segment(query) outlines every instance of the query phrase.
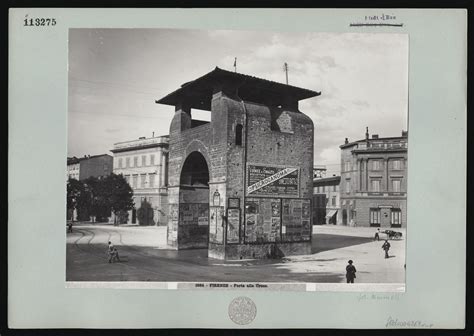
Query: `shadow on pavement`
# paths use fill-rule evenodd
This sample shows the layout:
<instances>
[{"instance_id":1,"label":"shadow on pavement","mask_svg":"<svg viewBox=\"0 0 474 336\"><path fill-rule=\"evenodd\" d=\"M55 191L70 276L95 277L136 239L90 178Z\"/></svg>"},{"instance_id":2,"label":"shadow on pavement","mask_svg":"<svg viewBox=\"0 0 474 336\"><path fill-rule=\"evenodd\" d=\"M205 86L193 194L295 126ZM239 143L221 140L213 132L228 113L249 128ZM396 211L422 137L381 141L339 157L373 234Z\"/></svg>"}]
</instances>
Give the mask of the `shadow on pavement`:
<instances>
[{"instance_id":1,"label":"shadow on pavement","mask_svg":"<svg viewBox=\"0 0 474 336\"><path fill-rule=\"evenodd\" d=\"M316 253L331 250L367 243L373 241L373 238L369 237L361 237L349 236L326 234L319 234L313 235L312 246L312 253Z\"/></svg>"},{"instance_id":2,"label":"shadow on pavement","mask_svg":"<svg viewBox=\"0 0 474 336\"><path fill-rule=\"evenodd\" d=\"M239 281L262 282L317 282L324 283L344 281L345 272L336 273L328 272L294 272L279 260L244 260L231 263L207 257L207 249L187 250L178 251L170 250L159 250L134 246L122 245L117 245L120 255L120 262L109 264L105 252L106 244L94 244L82 245L67 244L67 252L66 281L207 281L226 281L235 282Z\"/></svg>"},{"instance_id":3,"label":"shadow on pavement","mask_svg":"<svg viewBox=\"0 0 474 336\"><path fill-rule=\"evenodd\" d=\"M332 272L309 272L305 270L296 272L285 265L285 259L243 260L226 261L208 258L206 249L180 250L167 250L129 245L116 245L119 252L121 261L113 267L107 267L107 245L90 243L86 244L68 243L67 248L66 280L71 281L253 281L276 282L337 282L345 282L345 270L336 273ZM367 243L372 241L372 237L360 237L326 234L318 234L313 236L312 251L310 258L317 258L311 261L330 262L336 259L318 259L314 253Z\"/></svg>"},{"instance_id":4,"label":"shadow on pavement","mask_svg":"<svg viewBox=\"0 0 474 336\"><path fill-rule=\"evenodd\" d=\"M325 262L338 260L338 258L322 259L318 259L306 258L299 260L295 259L291 259L291 262L289 258L285 258L282 260L283 262L290 261L291 263L306 262L310 261L319 262Z\"/></svg>"}]
</instances>

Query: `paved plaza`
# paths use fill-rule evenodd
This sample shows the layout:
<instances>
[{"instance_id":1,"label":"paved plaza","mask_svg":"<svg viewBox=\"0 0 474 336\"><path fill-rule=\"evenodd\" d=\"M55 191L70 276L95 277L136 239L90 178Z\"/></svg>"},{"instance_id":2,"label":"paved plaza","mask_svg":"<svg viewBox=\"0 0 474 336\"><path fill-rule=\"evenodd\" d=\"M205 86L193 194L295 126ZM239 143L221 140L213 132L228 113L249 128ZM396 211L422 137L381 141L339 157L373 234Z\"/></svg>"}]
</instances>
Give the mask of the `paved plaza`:
<instances>
[{"instance_id":1,"label":"paved plaza","mask_svg":"<svg viewBox=\"0 0 474 336\"><path fill-rule=\"evenodd\" d=\"M382 248L383 240L373 241L375 228L355 228L340 226L326 225L313 227L312 254L308 255L285 257L280 260L249 260L227 261L207 258L207 249L199 249L175 251L166 248L166 227L117 226L102 224L83 223L74 225L72 233L67 233L67 258L66 277L67 281L206 281L289 282L345 283L345 267L349 259L353 260L357 270L356 283L405 283L405 259L406 229L395 229L403 234L403 240L391 240L390 258L385 259ZM121 262L108 264L107 244L109 240L118 248Z\"/></svg>"}]
</instances>

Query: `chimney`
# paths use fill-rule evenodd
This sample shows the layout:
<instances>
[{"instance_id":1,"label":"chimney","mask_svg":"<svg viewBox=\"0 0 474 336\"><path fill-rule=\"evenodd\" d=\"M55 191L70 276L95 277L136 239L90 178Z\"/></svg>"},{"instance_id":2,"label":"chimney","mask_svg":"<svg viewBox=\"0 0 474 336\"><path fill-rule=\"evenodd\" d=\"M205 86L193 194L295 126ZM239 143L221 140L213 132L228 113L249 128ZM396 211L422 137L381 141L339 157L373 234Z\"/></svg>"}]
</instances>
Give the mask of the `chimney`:
<instances>
[{"instance_id":1,"label":"chimney","mask_svg":"<svg viewBox=\"0 0 474 336\"><path fill-rule=\"evenodd\" d=\"M368 127L366 127L366 130L365 137L367 141L369 138L369 132Z\"/></svg>"},{"instance_id":2,"label":"chimney","mask_svg":"<svg viewBox=\"0 0 474 336\"><path fill-rule=\"evenodd\" d=\"M349 142L347 136L345 139L345 144L348 144Z\"/></svg>"},{"instance_id":3,"label":"chimney","mask_svg":"<svg viewBox=\"0 0 474 336\"><path fill-rule=\"evenodd\" d=\"M154 130L152 133L152 137L154 137Z\"/></svg>"},{"instance_id":4,"label":"chimney","mask_svg":"<svg viewBox=\"0 0 474 336\"><path fill-rule=\"evenodd\" d=\"M379 137L379 135L377 134L373 134L372 137L372 139L378 139Z\"/></svg>"}]
</instances>

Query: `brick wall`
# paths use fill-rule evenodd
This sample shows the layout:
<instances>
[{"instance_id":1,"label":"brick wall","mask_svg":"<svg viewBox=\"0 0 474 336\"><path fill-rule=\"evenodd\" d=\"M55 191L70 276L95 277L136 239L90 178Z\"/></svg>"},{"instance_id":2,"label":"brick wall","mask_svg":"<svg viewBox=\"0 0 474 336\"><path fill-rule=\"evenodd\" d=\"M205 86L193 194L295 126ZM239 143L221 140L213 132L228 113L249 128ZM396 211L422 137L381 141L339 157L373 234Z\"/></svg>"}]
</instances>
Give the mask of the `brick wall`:
<instances>
[{"instance_id":1,"label":"brick wall","mask_svg":"<svg viewBox=\"0 0 474 336\"><path fill-rule=\"evenodd\" d=\"M196 151L201 153L209 166L211 166L210 161L209 147L210 139L209 135L210 129L210 124L204 124L191 129L191 115L182 108L178 108L174 116L170 126L169 150L168 159L168 207L167 216L168 221L167 232L167 239L168 245L172 248L179 248L178 243L182 243L179 239L180 236L187 237L189 236L187 231L179 230L180 210L179 205L181 197L191 198L196 199L189 191L182 194L179 186L182 167L189 154ZM187 242L183 241L183 247Z\"/></svg>"},{"instance_id":2,"label":"brick wall","mask_svg":"<svg viewBox=\"0 0 474 336\"><path fill-rule=\"evenodd\" d=\"M181 111L176 112L170 128L169 153L169 193L168 200L170 212L168 223L168 244L173 247L189 247L191 234L183 234L184 230L180 228L179 213L178 217L174 216L179 203L188 203L212 201L215 190L219 192L221 205L226 211L229 197L240 199L241 226L243 226L246 163L258 163L270 166L299 167L299 195L291 197L312 199L313 189L312 175L313 171L313 142L314 130L312 120L302 113L248 102L244 104L236 97L230 97L221 92L213 94L211 105L211 123L190 129L189 113ZM209 167L209 190L194 194L179 187L182 166L187 156L195 150L202 153ZM289 253L306 250L311 243L305 242L292 249L290 244L285 244L283 249ZM209 255L222 255L226 252L222 245L211 243ZM252 255L250 246L236 249L235 245L228 247L235 253L241 253L246 256ZM236 130L238 125L243 125L242 145L236 145ZM275 129L283 113L285 118L285 130ZM240 228L240 242L243 242L243 227ZM269 244L258 251L271 248ZM205 192L210 196L205 201Z\"/></svg>"},{"instance_id":3,"label":"brick wall","mask_svg":"<svg viewBox=\"0 0 474 336\"><path fill-rule=\"evenodd\" d=\"M302 113L289 111L284 112L290 116L293 133L285 133L271 129L271 124L272 118L274 119L276 114L281 114L282 110L277 108L271 109L263 105L253 104L248 104L249 117L248 126L248 146L247 163L262 163L270 165L277 165L298 166L300 169L300 197L305 198L312 198L313 190L312 169L313 171L313 147L314 131L312 119Z\"/></svg>"}]
</instances>

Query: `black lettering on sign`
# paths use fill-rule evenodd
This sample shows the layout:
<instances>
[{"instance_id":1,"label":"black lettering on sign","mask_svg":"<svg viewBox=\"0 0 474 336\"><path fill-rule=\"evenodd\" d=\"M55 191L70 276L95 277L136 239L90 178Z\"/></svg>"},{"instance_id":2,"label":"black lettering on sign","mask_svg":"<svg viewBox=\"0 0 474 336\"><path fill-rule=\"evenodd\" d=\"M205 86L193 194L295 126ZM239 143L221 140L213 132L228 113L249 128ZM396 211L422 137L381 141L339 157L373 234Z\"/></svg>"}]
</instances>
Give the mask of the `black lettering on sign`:
<instances>
[{"instance_id":1,"label":"black lettering on sign","mask_svg":"<svg viewBox=\"0 0 474 336\"><path fill-rule=\"evenodd\" d=\"M247 173L247 195L257 195L280 196L299 196L299 167L277 167L258 165L249 165Z\"/></svg>"}]
</instances>

